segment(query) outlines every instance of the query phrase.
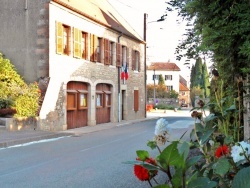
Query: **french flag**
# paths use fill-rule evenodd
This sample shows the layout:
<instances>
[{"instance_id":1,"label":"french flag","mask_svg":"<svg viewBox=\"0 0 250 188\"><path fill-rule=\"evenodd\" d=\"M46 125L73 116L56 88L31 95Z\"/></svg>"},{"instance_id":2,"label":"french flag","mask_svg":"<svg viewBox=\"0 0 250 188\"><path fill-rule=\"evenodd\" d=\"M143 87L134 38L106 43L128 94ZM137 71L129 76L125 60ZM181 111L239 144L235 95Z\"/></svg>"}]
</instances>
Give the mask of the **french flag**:
<instances>
[{"instance_id":1,"label":"french flag","mask_svg":"<svg viewBox=\"0 0 250 188\"><path fill-rule=\"evenodd\" d=\"M122 79L125 80L123 79L127 80L128 78L128 70L127 63L122 66L121 79Z\"/></svg>"}]
</instances>

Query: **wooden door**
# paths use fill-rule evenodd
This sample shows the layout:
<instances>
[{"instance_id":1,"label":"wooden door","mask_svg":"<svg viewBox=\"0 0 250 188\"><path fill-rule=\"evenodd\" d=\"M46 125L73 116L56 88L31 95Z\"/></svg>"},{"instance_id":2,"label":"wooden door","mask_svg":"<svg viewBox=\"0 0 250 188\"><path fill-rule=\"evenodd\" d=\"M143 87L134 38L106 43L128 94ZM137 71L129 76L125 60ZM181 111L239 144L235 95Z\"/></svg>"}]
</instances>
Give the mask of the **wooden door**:
<instances>
[{"instance_id":1,"label":"wooden door","mask_svg":"<svg viewBox=\"0 0 250 188\"><path fill-rule=\"evenodd\" d=\"M96 122L97 124L106 123L110 122L111 102L111 97L112 95L111 90L111 86L107 84L98 84L96 87Z\"/></svg>"},{"instance_id":2,"label":"wooden door","mask_svg":"<svg viewBox=\"0 0 250 188\"><path fill-rule=\"evenodd\" d=\"M87 92L88 85L87 83L79 82L74 82L72 81L67 84L67 129L72 129L87 126L88 114L88 90Z\"/></svg>"}]
</instances>

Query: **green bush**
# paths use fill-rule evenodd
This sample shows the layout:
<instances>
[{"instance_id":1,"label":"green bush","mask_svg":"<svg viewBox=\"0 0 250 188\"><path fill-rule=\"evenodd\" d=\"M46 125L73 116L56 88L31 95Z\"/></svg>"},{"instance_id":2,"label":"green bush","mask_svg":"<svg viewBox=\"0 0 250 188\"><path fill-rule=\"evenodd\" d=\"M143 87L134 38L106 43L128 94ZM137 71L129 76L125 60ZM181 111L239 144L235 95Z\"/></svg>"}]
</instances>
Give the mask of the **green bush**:
<instances>
[{"instance_id":1,"label":"green bush","mask_svg":"<svg viewBox=\"0 0 250 188\"><path fill-rule=\"evenodd\" d=\"M162 104L157 104L159 105L155 105L154 108L161 109L172 110L176 107L170 105Z\"/></svg>"},{"instance_id":2,"label":"green bush","mask_svg":"<svg viewBox=\"0 0 250 188\"><path fill-rule=\"evenodd\" d=\"M11 106L11 107L16 109L17 113L16 112L15 116L20 117L25 117L36 116L39 106L39 99L40 95L37 83L26 84L22 78L17 72L13 64L11 64L10 60L4 58L2 54L0 52L0 104L0 108L5 108L5 106ZM13 102L11 104L11 101L15 101Z\"/></svg>"}]
</instances>

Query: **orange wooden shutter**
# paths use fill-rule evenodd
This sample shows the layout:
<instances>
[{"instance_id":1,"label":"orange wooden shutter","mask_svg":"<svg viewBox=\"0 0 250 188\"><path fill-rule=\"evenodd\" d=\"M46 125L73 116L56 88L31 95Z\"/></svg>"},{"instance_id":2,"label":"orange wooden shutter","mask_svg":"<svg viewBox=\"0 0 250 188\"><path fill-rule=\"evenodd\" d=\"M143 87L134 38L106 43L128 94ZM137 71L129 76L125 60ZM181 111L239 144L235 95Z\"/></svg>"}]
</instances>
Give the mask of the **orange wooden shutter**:
<instances>
[{"instance_id":1,"label":"orange wooden shutter","mask_svg":"<svg viewBox=\"0 0 250 188\"><path fill-rule=\"evenodd\" d=\"M139 90L134 90L134 111L139 111Z\"/></svg>"},{"instance_id":2,"label":"orange wooden shutter","mask_svg":"<svg viewBox=\"0 0 250 188\"><path fill-rule=\"evenodd\" d=\"M122 58L121 49L121 45L118 43L117 42L116 49L116 65L117 67L121 67L121 56Z\"/></svg>"},{"instance_id":3,"label":"orange wooden shutter","mask_svg":"<svg viewBox=\"0 0 250 188\"><path fill-rule=\"evenodd\" d=\"M85 56L86 60L89 60L89 35L90 34L86 33L85 38Z\"/></svg>"},{"instance_id":4,"label":"orange wooden shutter","mask_svg":"<svg viewBox=\"0 0 250 188\"><path fill-rule=\"evenodd\" d=\"M109 65L110 63L110 56L109 55L110 50L109 46L110 48L109 44L109 40L108 39L104 39L104 64L105 64Z\"/></svg>"},{"instance_id":5,"label":"orange wooden shutter","mask_svg":"<svg viewBox=\"0 0 250 188\"><path fill-rule=\"evenodd\" d=\"M56 22L56 53L59 54L63 54L63 27L62 23L58 22Z\"/></svg>"}]
</instances>

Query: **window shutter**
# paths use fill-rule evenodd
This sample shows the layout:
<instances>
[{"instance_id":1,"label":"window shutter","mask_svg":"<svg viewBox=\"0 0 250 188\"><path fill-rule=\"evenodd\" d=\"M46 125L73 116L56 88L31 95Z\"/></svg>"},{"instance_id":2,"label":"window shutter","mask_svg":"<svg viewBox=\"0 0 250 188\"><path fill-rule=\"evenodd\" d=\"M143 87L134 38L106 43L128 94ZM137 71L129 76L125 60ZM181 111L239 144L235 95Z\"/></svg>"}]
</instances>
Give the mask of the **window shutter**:
<instances>
[{"instance_id":1,"label":"window shutter","mask_svg":"<svg viewBox=\"0 0 250 188\"><path fill-rule=\"evenodd\" d=\"M93 38L94 42L93 40L94 48L93 46L94 50L94 62L97 62L98 60L97 45L98 47L98 37L95 35L93 35Z\"/></svg>"},{"instance_id":2,"label":"window shutter","mask_svg":"<svg viewBox=\"0 0 250 188\"><path fill-rule=\"evenodd\" d=\"M134 90L134 111L139 111L139 90Z\"/></svg>"},{"instance_id":3,"label":"window shutter","mask_svg":"<svg viewBox=\"0 0 250 188\"><path fill-rule=\"evenodd\" d=\"M81 33L79 29L75 28L74 29L74 41L73 39L74 45L74 52L73 50L74 54L73 52L74 57L82 58L81 57L81 35L80 35Z\"/></svg>"},{"instance_id":4,"label":"window shutter","mask_svg":"<svg viewBox=\"0 0 250 188\"><path fill-rule=\"evenodd\" d=\"M129 48L127 48L126 59L127 68L129 68Z\"/></svg>"},{"instance_id":5,"label":"window shutter","mask_svg":"<svg viewBox=\"0 0 250 188\"><path fill-rule=\"evenodd\" d=\"M136 54L134 50L132 50L132 70L135 70L136 58L135 59L136 55Z\"/></svg>"},{"instance_id":6,"label":"window shutter","mask_svg":"<svg viewBox=\"0 0 250 188\"><path fill-rule=\"evenodd\" d=\"M141 71L141 67L140 56L140 52L139 51L137 52L138 58L138 71L140 72Z\"/></svg>"},{"instance_id":7,"label":"window shutter","mask_svg":"<svg viewBox=\"0 0 250 188\"><path fill-rule=\"evenodd\" d=\"M109 40L108 39L104 39L104 64L109 65L110 63L110 58L109 54L110 50Z\"/></svg>"},{"instance_id":8,"label":"window shutter","mask_svg":"<svg viewBox=\"0 0 250 188\"><path fill-rule=\"evenodd\" d=\"M85 50L84 48L85 52L85 59L88 60L89 60L89 43L90 45L89 40L89 34L87 33L85 33Z\"/></svg>"},{"instance_id":9,"label":"window shutter","mask_svg":"<svg viewBox=\"0 0 250 188\"><path fill-rule=\"evenodd\" d=\"M117 42L116 49L116 65L117 67L121 67L121 56L122 58L121 51L121 45L118 43Z\"/></svg>"},{"instance_id":10,"label":"window shutter","mask_svg":"<svg viewBox=\"0 0 250 188\"><path fill-rule=\"evenodd\" d=\"M56 22L56 53L59 54L63 54L63 27L62 23L58 22Z\"/></svg>"},{"instance_id":11,"label":"window shutter","mask_svg":"<svg viewBox=\"0 0 250 188\"><path fill-rule=\"evenodd\" d=\"M94 35L92 34L90 34L90 61L92 61L93 63L94 59Z\"/></svg>"}]
</instances>

